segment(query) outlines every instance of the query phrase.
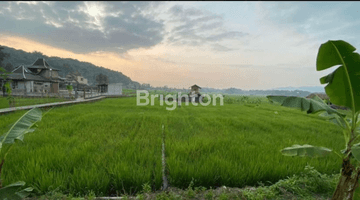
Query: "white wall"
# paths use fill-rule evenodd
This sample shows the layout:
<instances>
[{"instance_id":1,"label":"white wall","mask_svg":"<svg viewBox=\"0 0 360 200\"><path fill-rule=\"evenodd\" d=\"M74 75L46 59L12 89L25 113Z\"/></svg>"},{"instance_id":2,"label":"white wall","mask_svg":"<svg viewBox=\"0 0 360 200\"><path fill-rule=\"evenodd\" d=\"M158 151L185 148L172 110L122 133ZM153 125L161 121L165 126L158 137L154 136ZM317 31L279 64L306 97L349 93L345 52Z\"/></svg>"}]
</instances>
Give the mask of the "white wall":
<instances>
[{"instance_id":1,"label":"white wall","mask_svg":"<svg viewBox=\"0 0 360 200\"><path fill-rule=\"evenodd\" d=\"M106 95L122 95L122 83L116 83L112 84L109 84L108 87L108 93L107 91Z\"/></svg>"}]
</instances>

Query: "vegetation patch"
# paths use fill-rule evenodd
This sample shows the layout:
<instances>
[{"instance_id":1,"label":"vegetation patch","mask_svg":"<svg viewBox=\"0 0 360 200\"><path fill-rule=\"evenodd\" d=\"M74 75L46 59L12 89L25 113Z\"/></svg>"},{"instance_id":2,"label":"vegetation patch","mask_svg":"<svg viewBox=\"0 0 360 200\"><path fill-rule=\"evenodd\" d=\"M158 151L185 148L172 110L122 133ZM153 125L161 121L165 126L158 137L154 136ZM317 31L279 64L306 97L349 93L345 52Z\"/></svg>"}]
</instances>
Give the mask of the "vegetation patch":
<instances>
[{"instance_id":1,"label":"vegetation patch","mask_svg":"<svg viewBox=\"0 0 360 200\"><path fill-rule=\"evenodd\" d=\"M4 185L21 180L33 187L36 195L43 195L55 190L63 194L76 196L87 195L90 191L97 196L118 196L124 194L132 195L141 191L144 183L149 183L153 192L159 190L162 184L161 169L161 124L165 125L168 178L170 186L186 190L192 181L194 187L218 188L224 185L231 187L260 186L259 182L266 183L274 183L294 174L300 174L308 163L321 173L330 174L337 173L340 163L334 154L324 158L299 158L282 156L279 150L295 143L302 144L310 143L321 146L331 146L339 150L343 149L338 127L327 122L322 118L315 115L306 115L300 111L265 103L252 107L242 104L226 104L222 106L183 106L173 111L168 111L157 103L153 106L136 106L136 98L123 98L119 99L106 99L100 102L55 108L38 124L38 129L25 137L25 142L14 147L3 169ZM5 132L25 111L18 111L11 114L0 116L0 131Z\"/></svg>"}]
</instances>

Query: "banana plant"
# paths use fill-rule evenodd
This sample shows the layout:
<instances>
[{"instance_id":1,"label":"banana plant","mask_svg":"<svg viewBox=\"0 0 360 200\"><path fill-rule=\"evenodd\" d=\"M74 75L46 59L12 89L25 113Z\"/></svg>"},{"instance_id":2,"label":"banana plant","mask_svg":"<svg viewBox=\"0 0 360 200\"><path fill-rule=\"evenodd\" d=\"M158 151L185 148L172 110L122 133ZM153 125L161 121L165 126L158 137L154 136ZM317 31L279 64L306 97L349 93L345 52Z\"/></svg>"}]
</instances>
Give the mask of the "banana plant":
<instances>
[{"instance_id":1,"label":"banana plant","mask_svg":"<svg viewBox=\"0 0 360 200\"><path fill-rule=\"evenodd\" d=\"M27 188L21 191L17 191L26 183L24 182L19 182L15 183L2 187L2 182L1 175L2 167L10 150L17 141L23 141L25 134L35 131L35 127L37 122L41 120L42 116L42 111L38 108L33 108L27 112L15 122L7 132L0 137L0 154L1 158L0 169L0 199L21 199L25 197L28 193L32 191L32 188Z\"/></svg>"},{"instance_id":2,"label":"banana plant","mask_svg":"<svg viewBox=\"0 0 360 200\"><path fill-rule=\"evenodd\" d=\"M299 97L271 96L266 96L270 101L279 103L283 106L298 108L310 114L322 112L320 116L325 117L331 122L341 127L345 142L345 149L340 152L335 152L328 148L309 145L295 145L282 150L283 155L290 156L308 156L312 157L329 155L330 151L336 153L342 160L342 165L341 174L335 191L331 200L337 200L354 199L355 189L359 187L360 165L360 121L359 117L360 111L360 55L355 52L356 48L344 41L340 40L334 41L330 40L322 44L319 49L316 62L316 67L317 71L325 70L333 67L338 66L333 72L319 79L321 84L326 84L325 91L330 98L330 102L336 105L348 107L351 111L351 118L330 107L316 96L311 99Z\"/></svg>"}]
</instances>

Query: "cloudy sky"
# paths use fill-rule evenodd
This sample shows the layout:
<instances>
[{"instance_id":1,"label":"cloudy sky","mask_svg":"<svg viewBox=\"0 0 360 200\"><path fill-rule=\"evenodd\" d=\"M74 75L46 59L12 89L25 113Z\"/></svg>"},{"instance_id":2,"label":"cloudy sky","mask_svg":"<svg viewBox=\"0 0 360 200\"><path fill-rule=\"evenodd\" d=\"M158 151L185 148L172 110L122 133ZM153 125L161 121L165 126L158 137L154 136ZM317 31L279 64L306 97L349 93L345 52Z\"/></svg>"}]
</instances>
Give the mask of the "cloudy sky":
<instances>
[{"instance_id":1,"label":"cloudy sky","mask_svg":"<svg viewBox=\"0 0 360 200\"><path fill-rule=\"evenodd\" d=\"M329 40L344 40L356 47L360 47L360 16L359 12L360 2L21 2L0 2L0 44L30 52L39 51L46 55L77 59L122 72L133 80L142 83L149 83L153 86L162 86L186 88L195 83L204 87L223 88L234 87L244 89L266 89L290 86L320 86L318 79L329 72L316 72L315 67L317 51L321 44Z\"/></svg>"}]
</instances>

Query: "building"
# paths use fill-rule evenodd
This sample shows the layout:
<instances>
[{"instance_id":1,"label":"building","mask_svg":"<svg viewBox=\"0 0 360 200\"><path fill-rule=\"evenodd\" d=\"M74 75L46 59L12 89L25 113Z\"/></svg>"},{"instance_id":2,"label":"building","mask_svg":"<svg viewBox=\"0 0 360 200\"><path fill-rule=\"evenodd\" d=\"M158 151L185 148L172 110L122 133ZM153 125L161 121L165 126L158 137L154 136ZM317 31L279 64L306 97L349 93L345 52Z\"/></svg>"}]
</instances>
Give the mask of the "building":
<instances>
[{"instance_id":1,"label":"building","mask_svg":"<svg viewBox=\"0 0 360 200\"><path fill-rule=\"evenodd\" d=\"M201 87L195 84L196 85L191 86L191 92L194 92L196 94L200 94L200 91Z\"/></svg>"},{"instance_id":2,"label":"building","mask_svg":"<svg viewBox=\"0 0 360 200\"><path fill-rule=\"evenodd\" d=\"M75 84L77 82L82 85L88 85L88 80L81 75L78 71L74 72L70 72L65 76L67 77L65 77L68 82Z\"/></svg>"},{"instance_id":3,"label":"building","mask_svg":"<svg viewBox=\"0 0 360 200\"><path fill-rule=\"evenodd\" d=\"M105 95L122 95L122 83L114 83L112 84L108 84L107 89L107 93L106 91Z\"/></svg>"},{"instance_id":4,"label":"building","mask_svg":"<svg viewBox=\"0 0 360 200\"><path fill-rule=\"evenodd\" d=\"M323 100L329 100L330 98L326 95L328 94L322 93L313 93L309 94L306 98L312 98L316 95Z\"/></svg>"},{"instance_id":5,"label":"building","mask_svg":"<svg viewBox=\"0 0 360 200\"><path fill-rule=\"evenodd\" d=\"M191 89L190 94L189 92L189 96L192 102L199 102L202 97L200 93L200 91L201 87L195 84L196 85L194 85L190 87Z\"/></svg>"},{"instance_id":6,"label":"building","mask_svg":"<svg viewBox=\"0 0 360 200\"><path fill-rule=\"evenodd\" d=\"M26 94L27 93L39 92L52 93L59 93L59 83L65 81L65 79L60 77L58 72L60 70L53 68L42 58L38 58L32 65L21 65L17 67L13 70L11 74L9 74L7 80L4 80L0 77L1 83L1 87L8 80L11 80L11 86L14 92L18 92Z\"/></svg>"},{"instance_id":7,"label":"building","mask_svg":"<svg viewBox=\"0 0 360 200\"><path fill-rule=\"evenodd\" d=\"M98 92L102 93L106 93L108 92L108 88L109 82L108 76L101 74L100 74L96 76L96 80L98 84L96 85L98 88Z\"/></svg>"}]
</instances>

